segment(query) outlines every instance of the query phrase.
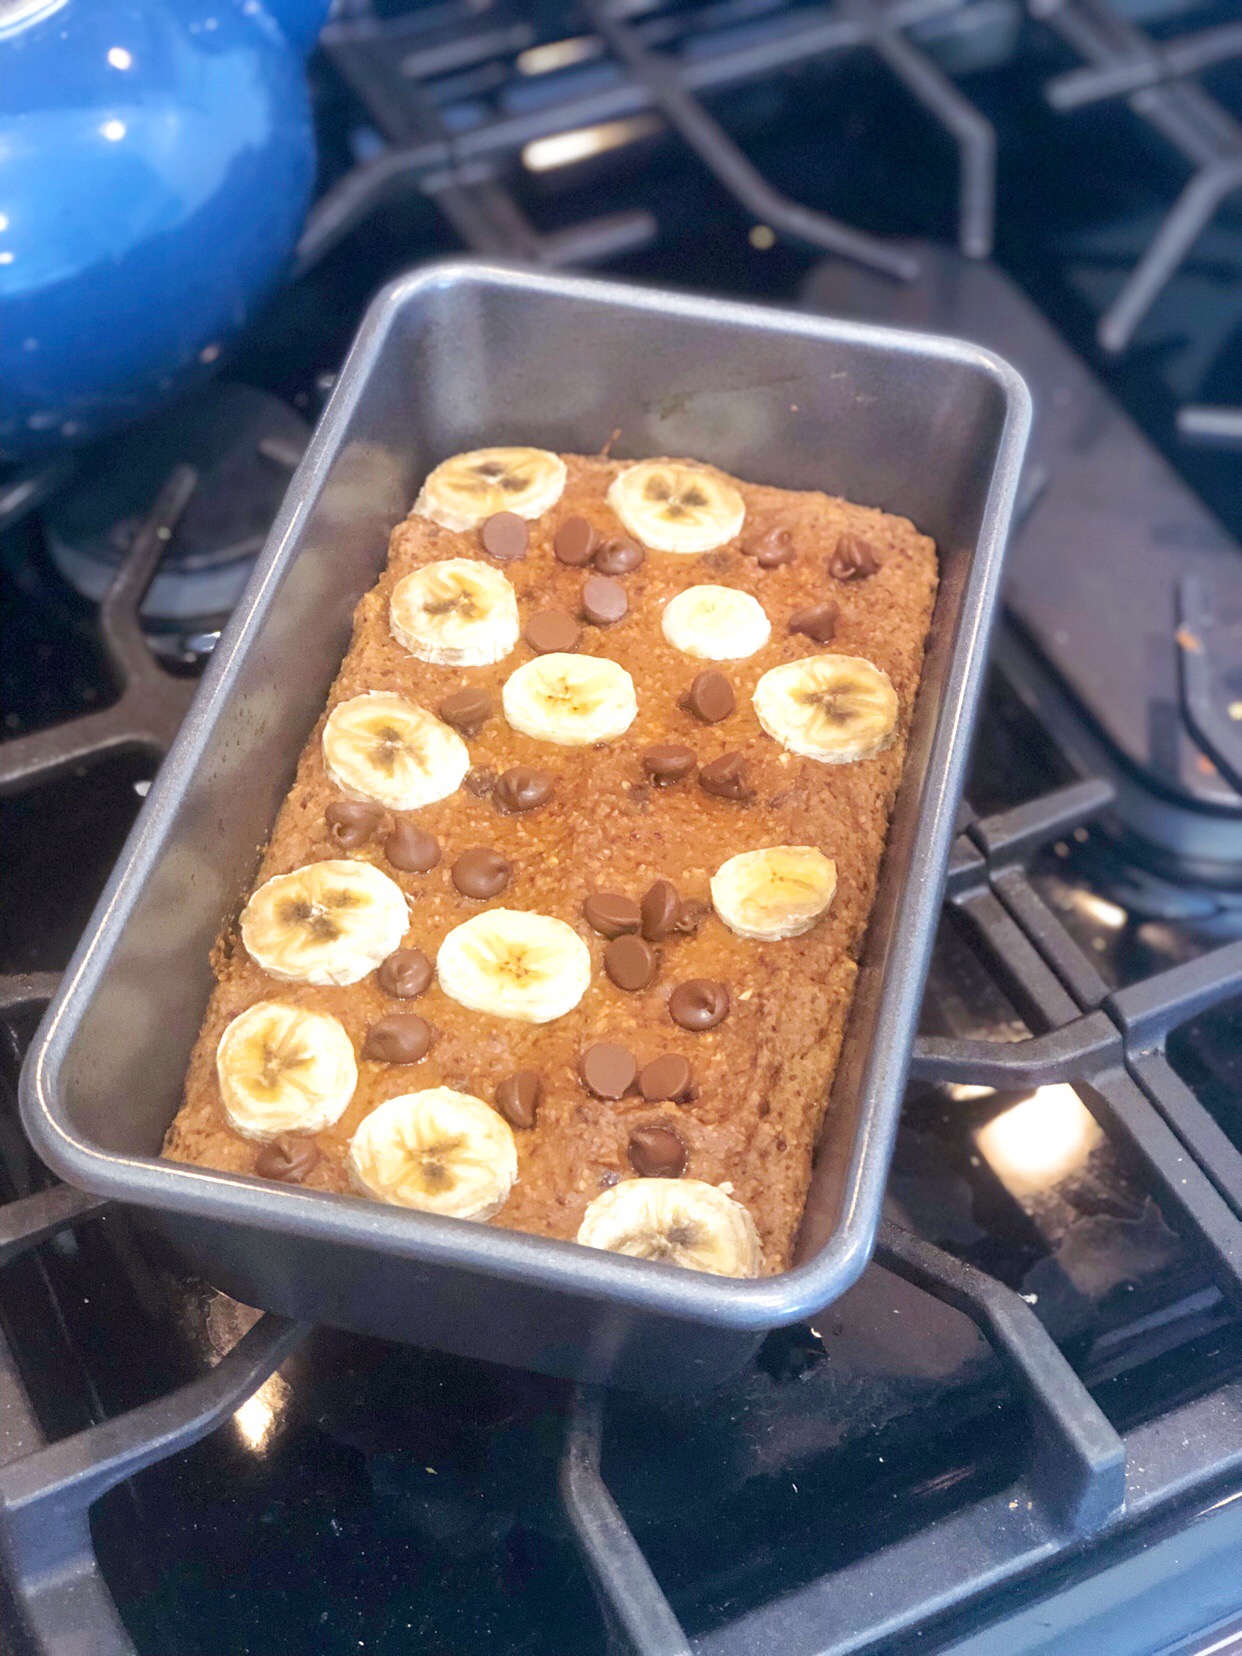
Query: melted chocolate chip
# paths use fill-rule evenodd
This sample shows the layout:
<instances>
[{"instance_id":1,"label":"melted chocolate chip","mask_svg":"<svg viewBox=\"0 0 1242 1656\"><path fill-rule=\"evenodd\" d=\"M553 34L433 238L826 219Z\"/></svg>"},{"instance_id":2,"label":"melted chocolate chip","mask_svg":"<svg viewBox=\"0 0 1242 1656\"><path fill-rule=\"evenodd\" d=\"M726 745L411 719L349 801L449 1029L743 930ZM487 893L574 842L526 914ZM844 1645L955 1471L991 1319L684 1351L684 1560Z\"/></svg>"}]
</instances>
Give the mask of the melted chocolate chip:
<instances>
[{"instance_id":1,"label":"melted chocolate chip","mask_svg":"<svg viewBox=\"0 0 1242 1656\"><path fill-rule=\"evenodd\" d=\"M631 1134L628 1146L628 1157L633 1170L642 1177L678 1178L684 1171L688 1157L686 1147L678 1136L670 1129L656 1125L637 1127Z\"/></svg>"},{"instance_id":2,"label":"melted chocolate chip","mask_svg":"<svg viewBox=\"0 0 1242 1656\"><path fill-rule=\"evenodd\" d=\"M398 822L385 841L384 848L386 858L392 866L403 872L427 873L437 865L441 856L440 844L433 835L412 823Z\"/></svg>"},{"instance_id":3,"label":"melted chocolate chip","mask_svg":"<svg viewBox=\"0 0 1242 1656\"><path fill-rule=\"evenodd\" d=\"M313 1140L286 1135L281 1135L260 1150L255 1165L255 1172L260 1177L287 1183L302 1183L321 1159Z\"/></svg>"},{"instance_id":4,"label":"melted chocolate chip","mask_svg":"<svg viewBox=\"0 0 1242 1656\"><path fill-rule=\"evenodd\" d=\"M680 900L675 887L666 878L655 881L645 894L641 903L641 928L643 937L649 941L659 941L670 935L675 928L680 906Z\"/></svg>"},{"instance_id":5,"label":"melted chocolate chip","mask_svg":"<svg viewBox=\"0 0 1242 1656\"><path fill-rule=\"evenodd\" d=\"M669 1053L660 1056L643 1066L638 1078L639 1091L646 1102L674 1101L679 1102L689 1100L694 1093L692 1068L682 1055Z\"/></svg>"},{"instance_id":6,"label":"melted chocolate chip","mask_svg":"<svg viewBox=\"0 0 1242 1656\"><path fill-rule=\"evenodd\" d=\"M684 1029L699 1032L711 1029L723 1021L730 1009L730 996L724 985L714 980L700 978L689 980L678 985L669 997L669 1012L674 1022Z\"/></svg>"},{"instance_id":7,"label":"melted chocolate chip","mask_svg":"<svg viewBox=\"0 0 1242 1656\"><path fill-rule=\"evenodd\" d=\"M497 1110L512 1126L523 1130L534 1127L542 1093L542 1080L538 1072L528 1069L516 1072L500 1082L494 1092L494 1102Z\"/></svg>"},{"instance_id":8,"label":"melted chocolate chip","mask_svg":"<svg viewBox=\"0 0 1242 1656\"><path fill-rule=\"evenodd\" d=\"M835 635L840 613L838 605L831 601L824 601L801 607L791 615L788 626L790 634L803 634L816 643L829 644Z\"/></svg>"},{"instance_id":9,"label":"melted chocolate chip","mask_svg":"<svg viewBox=\"0 0 1242 1656\"><path fill-rule=\"evenodd\" d=\"M583 517L570 517L555 532L553 543L554 554L561 563L571 567L584 567L589 563L599 543L599 537L593 526Z\"/></svg>"},{"instance_id":10,"label":"melted chocolate chip","mask_svg":"<svg viewBox=\"0 0 1242 1656\"><path fill-rule=\"evenodd\" d=\"M377 983L383 992L395 998L412 999L422 995L430 985L433 977L433 966L427 955L418 948L402 948L382 961L377 973Z\"/></svg>"},{"instance_id":11,"label":"melted chocolate chip","mask_svg":"<svg viewBox=\"0 0 1242 1656\"><path fill-rule=\"evenodd\" d=\"M324 812L329 835L335 846L343 850L356 849L369 841L383 820L383 811L377 805L359 801L345 800L329 803Z\"/></svg>"},{"instance_id":12,"label":"melted chocolate chip","mask_svg":"<svg viewBox=\"0 0 1242 1656\"><path fill-rule=\"evenodd\" d=\"M465 776L462 786L474 797L486 797L495 789L498 774L491 767L472 767Z\"/></svg>"},{"instance_id":13,"label":"melted chocolate chip","mask_svg":"<svg viewBox=\"0 0 1242 1656\"><path fill-rule=\"evenodd\" d=\"M634 1083L637 1072L636 1059L626 1048L612 1043L597 1043L586 1049L579 1060L580 1075L588 1090L600 1099L619 1100Z\"/></svg>"},{"instance_id":14,"label":"melted chocolate chip","mask_svg":"<svg viewBox=\"0 0 1242 1656\"><path fill-rule=\"evenodd\" d=\"M623 935L636 933L641 929L642 915L638 904L626 896L612 893L592 893L585 900L583 907L584 916L591 927L606 938L613 939Z\"/></svg>"},{"instance_id":15,"label":"melted chocolate chip","mask_svg":"<svg viewBox=\"0 0 1242 1656\"><path fill-rule=\"evenodd\" d=\"M594 556L594 566L602 574L608 576L618 576L636 571L645 560L642 548L622 539L612 539L597 550Z\"/></svg>"},{"instance_id":16,"label":"melted chocolate chip","mask_svg":"<svg viewBox=\"0 0 1242 1656\"><path fill-rule=\"evenodd\" d=\"M438 711L441 719L469 739L476 736L492 715L494 708L493 699L487 691L480 688L465 688L451 694L440 703Z\"/></svg>"},{"instance_id":17,"label":"melted chocolate chip","mask_svg":"<svg viewBox=\"0 0 1242 1656\"><path fill-rule=\"evenodd\" d=\"M426 1020L414 1013L393 1013L386 1015L370 1026L361 1048L361 1057L365 1060L401 1065L416 1063L427 1055L436 1033Z\"/></svg>"},{"instance_id":18,"label":"melted chocolate chip","mask_svg":"<svg viewBox=\"0 0 1242 1656\"><path fill-rule=\"evenodd\" d=\"M604 954L603 963L607 975L618 988L628 992L635 992L646 988L654 978L657 966L656 955L648 943L633 935L622 935L609 942Z\"/></svg>"},{"instance_id":19,"label":"melted chocolate chip","mask_svg":"<svg viewBox=\"0 0 1242 1656\"><path fill-rule=\"evenodd\" d=\"M553 792L553 777L547 772L533 767L518 765L500 774L492 797L498 809L507 814L522 814L536 809L547 803Z\"/></svg>"},{"instance_id":20,"label":"melted chocolate chip","mask_svg":"<svg viewBox=\"0 0 1242 1656\"><path fill-rule=\"evenodd\" d=\"M587 578L583 585L581 599L582 612L585 618L594 625L603 626L613 625L624 617L628 609L628 597L624 588L619 582L606 576L597 574Z\"/></svg>"},{"instance_id":21,"label":"melted chocolate chip","mask_svg":"<svg viewBox=\"0 0 1242 1656\"><path fill-rule=\"evenodd\" d=\"M722 755L700 769L698 780L704 791L715 797L737 802L744 802L754 798L754 790L748 783L745 759L738 751Z\"/></svg>"},{"instance_id":22,"label":"melted chocolate chip","mask_svg":"<svg viewBox=\"0 0 1242 1656\"><path fill-rule=\"evenodd\" d=\"M528 645L538 654L569 652L576 650L581 635L577 621L566 611L561 609L550 609L538 613L531 617L525 627L523 635Z\"/></svg>"},{"instance_id":23,"label":"melted chocolate chip","mask_svg":"<svg viewBox=\"0 0 1242 1656\"><path fill-rule=\"evenodd\" d=\"M680 701L681 708L705 724L715 724L730 716L735 710L736 702L732 685L721 671L708 669L698 673Z\"/></svg>"},{"instance_id":24,"label":"melted chocolate chip","mask_svg":"<svg viewBox=\"0 0 1242 1656\"><path fill-rule=\"evenodd\" d=\"M655 784L663 786L683 780L693 772L697 763L697 757L693 749L679 744L658 744L643 751L639 758L646 776Z\"/></svg>"},{"instance_id":25,"label":"melted chocolate chip","mask_svg":"<svg viewBox=\"0 0 1242 1656\"><path fill-rule=\"evenodd\" d=\"M529 527L525 520L516 514L508 512L499 512L486 519L480 527L479 538L484 550L499 560L510 561L522 558L526 553L529 542Z\"/></svg>"},{"instance_id":26,"label":"melted chocolate chip","mask_svg":"<svg viewBox=\"0 0 1242 1656\"><path fill-rule=\"evenodd\" d=\"M834 551L827 560L827 571L833 578L843 581L867 578L875 574L881 565L875 548L860 536L852 533L841 534Z\"/></svg>"},{"instance_id":27,"label":"melted chocolate chip","mask_svg":"<svg viewBox=\"0 0 1242 1656\"><path fill-rule=\"evenodd\" d=\"M452 880L459 892L472 899L486 900L496 896L506 888L511 876L511 865L500 853L491 848L477 847L461 853L452 866Z\"/></svg>"},{"instance_id":28,"label":"melted chocolate chip","mask_svg":"<svg viewBox=\"0 0 1242 1656\"><path fill-rule=\"evenodd\" d=\"M770 530L756 540L747 544L743 549L746 555L754 557L760 568L771 569L792 563L796 558L790 529L778 527Z\"/></svg>"},{"instance_id":29,"label":"melted chocolate chip","mask_svg":"<svg viewBox=\"0 0 1242 1656\"><path fill-rule=\"evenodd\" d=\"M675 932L685 935L695 935L710 910L709 905L698 900L691 899L681 902L674 925Z\"/></svg>"}]
</instances>

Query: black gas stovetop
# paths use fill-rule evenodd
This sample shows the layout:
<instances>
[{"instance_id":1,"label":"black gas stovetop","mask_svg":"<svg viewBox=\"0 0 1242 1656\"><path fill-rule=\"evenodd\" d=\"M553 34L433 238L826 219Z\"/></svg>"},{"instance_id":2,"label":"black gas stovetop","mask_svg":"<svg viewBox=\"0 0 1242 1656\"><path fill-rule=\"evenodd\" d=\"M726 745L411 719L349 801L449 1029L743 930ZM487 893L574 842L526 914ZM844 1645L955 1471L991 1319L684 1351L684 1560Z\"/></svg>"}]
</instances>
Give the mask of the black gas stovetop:
<instances>
[{"instance_id":1,"label":"black gas stovetop","mask_svg":"<svg viewBox=\"0 0 1242 1656\"><path fill-rule=\"evenodd\" d=\"M775 0L559 5L452 0L414 10L344 5L314 63L324 175L293 280L207 390L144 429L0 486L4 734L0 760L0 1540L0 1646L43 1656L340 1656L361 1651L449 1656L844 1656L865 1651L1124 1656L1242 1650L1242 941L1242 643L1242 470L1226 445L1242 437L1242 224L1228 191L1242 171L1242 33L1231 5L1074 0L846 0L837 8ZM463 244L483 252L970 333L1012 356L1036 389L1037 420L997 657L953 860L876 1264L816 1322L771 1337L751 1369L722 1393L670 1402L576 1392L552 1380L260 1317L188 1277L132 1216L55 1186L22 1140L13 1094L20 1058L170 740L367 299L395 271Z\"/></svg>"}]
</instances>

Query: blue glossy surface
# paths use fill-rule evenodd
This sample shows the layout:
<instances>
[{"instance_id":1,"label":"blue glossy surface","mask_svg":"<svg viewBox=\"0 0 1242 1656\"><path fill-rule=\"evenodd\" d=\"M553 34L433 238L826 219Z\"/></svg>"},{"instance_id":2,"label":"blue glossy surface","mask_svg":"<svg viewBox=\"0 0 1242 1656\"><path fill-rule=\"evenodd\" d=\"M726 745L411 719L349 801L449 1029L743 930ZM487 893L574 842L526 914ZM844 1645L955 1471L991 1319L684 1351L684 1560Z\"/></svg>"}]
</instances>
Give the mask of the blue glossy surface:
<instances>
[{"instance_id":1,"label":"blue glossy surface","mask_svg":"<svg viewBox=\"0 0 1242 1656\"><path fill-rule=\"evenodd\" d=\"M0 38L0 458L24 458L88 437L146 411L210 366L278 280L299 232L314 178L314 141L302 57L271 12L254 0L69 0ZM299 41L314 35L326 0L282 0L281 19Z\"/></svg>"}]
</instances>

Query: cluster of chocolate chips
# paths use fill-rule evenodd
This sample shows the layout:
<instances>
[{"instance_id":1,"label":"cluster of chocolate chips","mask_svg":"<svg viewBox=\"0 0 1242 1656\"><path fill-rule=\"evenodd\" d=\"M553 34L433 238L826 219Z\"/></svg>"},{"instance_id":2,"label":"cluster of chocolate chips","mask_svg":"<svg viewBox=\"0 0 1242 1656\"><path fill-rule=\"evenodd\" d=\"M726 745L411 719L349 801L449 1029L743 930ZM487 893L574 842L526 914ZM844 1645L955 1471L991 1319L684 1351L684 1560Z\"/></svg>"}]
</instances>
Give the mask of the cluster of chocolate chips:
<instances>
[{"instance_id":1,"label":"cluster of chocolate chips","mask_svg":"<svg viewBox=\"0 0 1242 1656\"><path fill-rule=\"evenodd\" d=\"M646 1103L688 1102L696 1096L690 1063L679 1054L662 1054L641 1066L627 1047L604 1041L584 1049L579 1060L579 1074L585 1086L596 1097L605 1101L618 1101L630 1093L639 1093ZM630 1134L627 1156L634 1171L641 1176L679 1177L684 1170L689 1156L684 1142L672 1128L653 1123L636 1127Z\"/></svg>"},{"instance_id":2,"label":"cluster of chocolate chips","mask_svg":"<svg viewBox=\"0 0 1242 1656\"><path fill-rule=\"evenodd\" d=\"M558 561L569 567L584 568L590 565L602 576L611 577L632 573L642 565L645 555L640 547L622 538L604 538L586 518L576 516L569 518L558 527L553 538L553 550Z\"/></svg>"},{"instance_id":3,"label":"cluster of chocolate chips","mask_svg":"<svg viewBox=\"0 0 1242 1656\"><path fill-rule=\"evenodd\" d=\"M576 651L581 639L580 620L564 608L552 607L531 615L523 630L524 640L536 654L569 653ZM595 573L585 580L580 595L580 619L598 627L607 627L619 622L628 612L629 603L626 591L618 580Z\"/></svg>"},{"instance_id":4,"label":"cluster of chocolate chips","mask_svg":"<svg viewBox=\"0 0 1242 1656\"><path fill-rule=\"evenodd\" d=\"M325 821L329 836L337 848L344 851L356 850L372 840L386 818L381 807L366 802L343 800L331 802L325 809ZM403 872L429 873L440 861L441 846L434 836L411 823L398 820L383 841L384 856L392 866Z\"/></svg>"}]
</instances>

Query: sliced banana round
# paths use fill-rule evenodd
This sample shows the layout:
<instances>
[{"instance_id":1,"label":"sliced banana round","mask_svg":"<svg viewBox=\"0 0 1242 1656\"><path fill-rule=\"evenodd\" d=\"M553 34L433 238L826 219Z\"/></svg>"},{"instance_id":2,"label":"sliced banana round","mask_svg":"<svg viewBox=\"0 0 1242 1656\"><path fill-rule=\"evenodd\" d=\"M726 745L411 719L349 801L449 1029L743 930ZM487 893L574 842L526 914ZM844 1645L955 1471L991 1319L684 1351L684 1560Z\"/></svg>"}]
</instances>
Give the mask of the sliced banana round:
<instances>
[{"instance_id":1,"label":"sliced banana round","mask_svg":"<svg viewBox=\"0 0 1242 1656\"><path fill-rule=\"evenodd\" d=\"M761 604L752 595L740 590L716 585L704 584L689 588L673 597L665 606L662 617L662 628L667 641L684 654L707 660L735 660L751 656L766 644L771 634L771 624Z\"/></svg>"},{"instance_id":2,"label":"sliced banana round","mask_svg":"<svg viewBox=\"0 0 1242 1656\"><path fill-rule=\"evenodd\" d=\"M453 456L434 468L425 481L412 511L450 530L465 531L478 525L494 513L507 511L529 520L536 519L556 503L564 490L567 472L564 461L552 451L528 447L486 448Z\"/></svg>"},{"instance_id":3,"label":"sliced banana round","mask_svg":"<svg viewBox=\"0 0 1242 1656\"><path fill-rule=\"evenodd\" d=\"M421 707L392 692L368 692L340 703L331 712L323 733L323 754L328 775L349 798L377 803L395 811L411 811L455 793L470 767L469 749L459 735Z\"/></svg>"},{"instance_id":4,"label":"sliced banana round","mask_svg":"<svg viewBox=\"0 0 1242 1656\"><path fill-rule=\"evenodd\" d=\"M267 1142L284 1133L309 1134L321 1132L337 1122L352 1098L358 1080L354 1049L342 1025L331 1016L271 1001L260 1001L230 1022L217 1047L216 1064L223 1107L234 1130L248 1139Z\"/></svg>"},{"instance_id":5,"label":"sliced banana round","mask_svg":"<svg viewBox=\"0 0 1242 1656\"><path fill-rule=\"evenodd\" d=\"M479 560L455 558L436 561L402 578L394 587L390 602L390 630L397 641L417 658L428 663L462 666L487 665L504 659L517 643L520 627L516 595L506 575Z\"/></svg>"},{"instance_id":6,"label":"sliced banana round","mask_svg":"<svg viewBox=\"0 0 1242 1656\"><path fill-rule=\"evenodd\" d=\"M762 728L789 751L826 763L846 763L874 757L889 747L895 738L899 707L897 694L887 674L864 658L833 654L805 658L772 668L760 678L753 695L753 705Z\"/></svg>"},{"instance_id":7,"label":"sliced banana round","mask_svg":"<svg viewBox=\"0 0 1242 1656\"><path fill-rule=\"evenodd\" d=\"M439 986L449 997L470 1009L525 1022L543 1025L565 1015L579 1003L591 980L591 951L574 929L562 920L536 913L499 908L480 913L449 932L440 945L436 962Z\"/></svg>"},{"instance_id":8,"label":"sliced banana round","mask_svg":"<svg viewBox=\"0 0 1242 1656\"><path fill-rule=\"evenodd\" d=\"M659 459L640 462L625 469L613 480L606 498L628 532L653 550L684 554L704 553L724 544L739 535L746 517L744 500L736 488L713 470L682 461Z\"/></svg>"},{"instance_id":9,"label":"sliced banana round","mask_svg":"<svg viewBox=\"0 0 1242 1656\"><path fill-rule=\"evenodd\" d=\"M583 746L614 740L626 732L637 714L637 699L632 677L627 670L609 658L558 652L537 657L513 671L502 688L502 708L509 725L525 735L562 746Z\"/></svg>"},{"instance_id":10,"label":"sliced banana round","mask_svg":"<svg viewBox=\"0 0 1242 1656\"><path fill-rule=\"evenodd\" d=\"M364 1118L351 1140L347 1166L354 1185L364 1194L397 1205L447 1217L476 1220L488 1219L502 1207L518 1175L517 1153L512 1129L496 1111L474 1096L443 1086L390 1098Z\"/></svg>"},{"instance_id":11,"label":"sliced banana round","mask_svg":"<svg viewBox=\"0 0 1242 1656\"><path fill-rule=\"evenodd\" d=\"M400 946L409 924L408 906L399 886L379 870L364 862L335 859L316 863L266 881L251 897L239 919L242 942L253 960L269 975L282 981L322 985L349 985L362 979Z\"/></svg>"},{"instance_id":12,"label":"sliced banana round","mask_svg":"<svg viewBox=\"0 0 1242 1656\"><path fill-rule=\"evenodd\" d=\"M711 900L718 916L735 934L750 939L773 940L795 937L808 931L831 905L836 887L836 863L813 846L783 845L737 854L722 864L710 881Z\"/></svg>"},{"instance_id":13,"label":"sliced banana round","mask_svg":"<svg viewBox=\"0 0 1242 1656\"><path fill-rule=\"evenodd\" d=\"M754 1278L762 1267L762 1248L750 1211L715 1186L693 1179L642 1178L624 1181L601 1194L589 1203L576 1238L581 1244L637 1258L668 1263L724 1276Z\"/></svg>"}]
</instances>

